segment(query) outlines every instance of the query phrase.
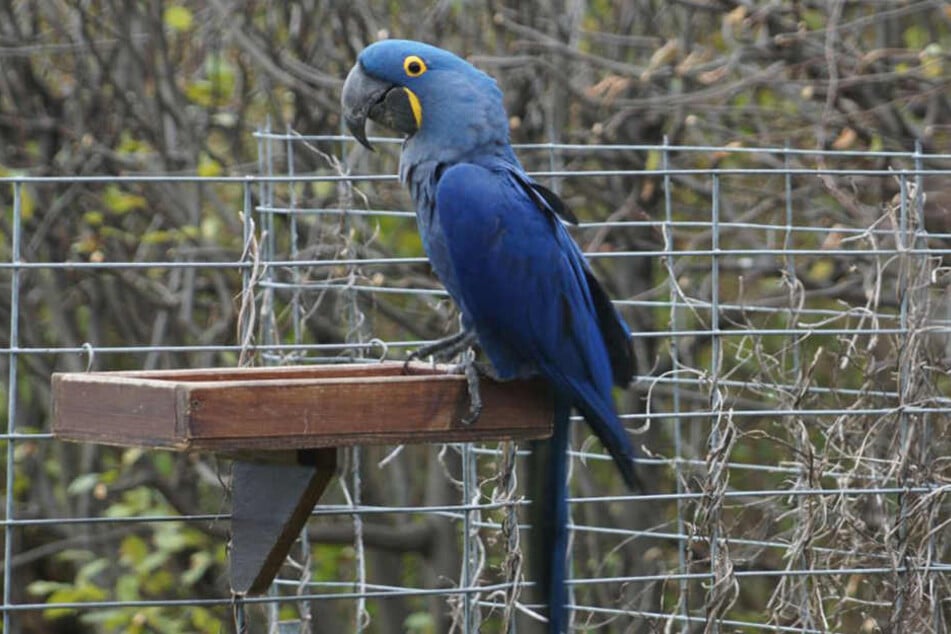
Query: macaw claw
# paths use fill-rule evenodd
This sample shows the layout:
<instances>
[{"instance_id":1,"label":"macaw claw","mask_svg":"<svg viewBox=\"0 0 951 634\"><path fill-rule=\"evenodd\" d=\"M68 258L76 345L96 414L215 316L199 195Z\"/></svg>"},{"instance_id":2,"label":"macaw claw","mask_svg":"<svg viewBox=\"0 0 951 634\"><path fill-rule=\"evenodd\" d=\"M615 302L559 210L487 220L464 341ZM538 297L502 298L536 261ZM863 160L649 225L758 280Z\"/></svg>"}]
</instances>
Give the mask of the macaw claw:
<instances>
[{"instance_id":1,"label":"macaw claw","mask_svg":"<svg viewBox=\"0 0 951 634\"><path fill-rule=\"evenodd\" d=\"M424 359L431 356L438 359L448 360L465 351L475 342L476 338L474 331L463 329L456 333L428 344L417 349L410 354L404 364L404 374L407 370L409 363L415 360Z\"/></svg>"}]
</instances>

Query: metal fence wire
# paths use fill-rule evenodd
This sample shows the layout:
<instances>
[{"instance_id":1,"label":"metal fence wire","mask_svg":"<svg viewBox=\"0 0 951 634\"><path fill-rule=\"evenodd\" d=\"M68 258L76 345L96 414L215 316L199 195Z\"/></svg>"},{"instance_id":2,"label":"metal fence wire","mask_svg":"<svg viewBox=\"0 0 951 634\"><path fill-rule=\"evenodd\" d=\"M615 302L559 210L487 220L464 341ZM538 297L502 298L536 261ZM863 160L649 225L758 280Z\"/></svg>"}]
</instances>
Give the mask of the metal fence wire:
<instances>
[{"instance_id":1,"label":"metal fence wire","mask_svg":"<svg viewBox=\"0 0 951 634\"><path fill-rule=\"evenodd\" d=\"M645 456L638 466L647 490L627 492L584 424L576 424L571 462L571 602L578 631L683 632L946 632L951 618L951 202L951 155L727 147L583 146L551 143L516 148L536 178L558 191L583 221L571 230L634 332L638 371L634 384L617 399L624 421ZM307 136L263 130L255 135L260 159L254 176L3 177L2 263L5 389L3 632L534 632L538 628L524 551L531 540L520 473L524 451L514 443L352 448L267 597L232 598L226 587L228 464L212 457L64 444L49 434L49 374L56 370L169 368L401 359L421 344L456 330L457 314L423 258L411 205L395 177L398 146L382 138L373 157L341 136ZM150 211L160 198L183 208L187 222L173 227Z\"/></svg>"}]
</instances>

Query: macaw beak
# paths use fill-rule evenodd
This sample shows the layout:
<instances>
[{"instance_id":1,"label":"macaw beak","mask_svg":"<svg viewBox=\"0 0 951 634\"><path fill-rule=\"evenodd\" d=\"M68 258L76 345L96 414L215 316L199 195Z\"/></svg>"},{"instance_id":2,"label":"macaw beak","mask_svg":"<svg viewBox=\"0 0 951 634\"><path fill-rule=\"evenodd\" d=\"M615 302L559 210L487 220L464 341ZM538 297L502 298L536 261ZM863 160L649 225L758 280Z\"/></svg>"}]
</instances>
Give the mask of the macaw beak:
<instances>
[{"instance_id":1,"label":"macaw beak","mask_svg":"<svg viewBox=\"0 0 951 634\"><path fill-rule=\"evenodd\" d=\"M418 130L417 114L414 110L412 100L416 97L408 89L380 80L366 73L359 61L349 72L344 85L341 99L345 123L353 136L366 148L374 150L366 136L365 126L368 118L380 124L409 136Z\"/></svg>"}]
</instances>

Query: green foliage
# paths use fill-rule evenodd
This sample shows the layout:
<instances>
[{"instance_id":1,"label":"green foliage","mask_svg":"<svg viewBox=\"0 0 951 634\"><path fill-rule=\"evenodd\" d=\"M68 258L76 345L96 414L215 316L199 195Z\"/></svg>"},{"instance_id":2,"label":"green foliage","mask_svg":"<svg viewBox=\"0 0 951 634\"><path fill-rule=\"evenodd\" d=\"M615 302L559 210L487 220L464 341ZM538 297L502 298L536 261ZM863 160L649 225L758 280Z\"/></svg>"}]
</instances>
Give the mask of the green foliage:
<instances>
[{"instance_id":1,"label":"green foliage","mask_svg":"<svg viewBox=\"0 0 951 634\"><path fill-rule=\"evenodd\" d=\"M180 522L157 523L149 541L136 534L126 535L119 544L117 557L95 557L91 551L65 551L58 559L80 564L72 582L36 581L29 585L28 591L49 603L101 601L136 601L170 596L187 597L206 574L223 563L224 549L211 545L206 536ZM210 634L220 632L223 625L221 615L205 608L195 607L184 610L161 607L117 607L82 613L82 622L101 625L104 632L161 632L165 634L197 632ZM76 609L50 608L44 613L47 618L54 619L74 613ZM124 517L129 509L127 504L119 504L120 510L112 510L109 516ZM149 508L153 513L164 509Z\"/></svg>"},{"instance_id":2,"label":"green foliage","mask_svg":"<svg viewBox=\"0 0 951 634\"><path fill-rule=\"evenodd\" d=\"M184 92L187 98L194 103L208 108L226 106L234 96L236 87L236 71L233 65L226 59L218 55L209 55L204 62L204 77L186 83Z\"/></svg>"},{"instance_id":3,"label":"green foliage","mask_svg":"<svg viewBox=\"0 0 951 634\"><path fill-rule=\"evenodd\" d=\"M172 5L165 8L163 15L163 20L166 25L174 31L183 32L189 31L192 27L193 23L193 13L187 7L179 5Z\"/></svg>"},{"instance_id":4,"label":"green foliage","mask_svg":"<svg viewBox=\"0 0 951 634\"><path fill-rule=\"evenodd\" d=\"M193 595L210 578L220 577L226 556L225 545L193 526L181 521L165 521L148 525L133 532L124 531L113 552L101 552L85 549L66 549L56 555L58 570L75 570L70 579L36 580L28 585L27 592L51 604L102 601L130 602L168 598L186 598ZM114 454L102 463L107 470L76 475L65 489L70 498L91 498L105 502L100 516L114 518L175 515L175 510L153 489L147 486L121 487L124 478L138 466L149 465L164 477L172 477L171 454L146 452L136 447ZM224 613L218 610L195 607L184 609L169 607L119 607L86 611L69 608L50 608L43 613L47 619L56 619L78 613L81 621L106 633L134 632L172 634L197 632L210 634L222 631ZM119 493L111 494L113 487L119 487Z\"/></svg>"},{"instance_id":5,"label":"green foliage","mask_svg":"<svg viewBox=\"0 0 951 634\"><path fill-rule=\"evenodd\" d=\"M108 212L116 214L125 214L131 211L142 209L146 206L146 200L144 196L123 191L118 185L110 185L106 187L103 196L103 202Z\"/></svg>"},{"instance_id":6,"label":"green foliage","mask_svg":"<svg viewBox=\"0 0 951 634\"><path fill-rule=\"evenodd\" d=\"M19 196L19 209L22 221L28 221L33 218L36 207L36 201L32 186L28 184L21 184L18 186ZM0 177L7 178L22 176L27 176L27 173L22 170L12 169L7 167L0 163ZM13 209L13 197L11 193L9 204L2 208L8 215L12 217Z\"/></svg>"},{"instance_id":7,"label":"green foliage","mask_svg":"<svg viewBox=\"0 0 951 634\"><path fill-rule=\"evenodd\" d=\"M431 614L427 612L416 612L409 615L404 622L404 631L408 634L436 634L437 630Z\"/></svg>"}]
</instances>

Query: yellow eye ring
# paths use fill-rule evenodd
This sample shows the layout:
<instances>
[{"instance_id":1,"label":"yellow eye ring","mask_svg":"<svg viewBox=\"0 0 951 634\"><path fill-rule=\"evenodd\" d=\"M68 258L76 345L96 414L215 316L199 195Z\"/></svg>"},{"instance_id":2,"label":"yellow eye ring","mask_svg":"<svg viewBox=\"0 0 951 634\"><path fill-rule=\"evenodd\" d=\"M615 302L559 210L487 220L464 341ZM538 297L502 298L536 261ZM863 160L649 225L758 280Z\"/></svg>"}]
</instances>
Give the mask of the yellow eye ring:
<instances>
[{"instance_id":1,"label":"yellow eye ring","mask_svg":"<svg viewBox=\"0 0 951 634\"><path fill-rule=\"evenodd\" d=\"M404 70L409 77L418 77L427 71L427 67L424 61L419 56L411 55L404 58L403 65Z\"/></svg>"}]
</instances>

